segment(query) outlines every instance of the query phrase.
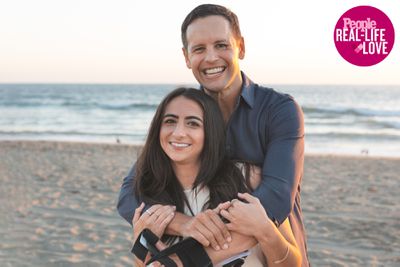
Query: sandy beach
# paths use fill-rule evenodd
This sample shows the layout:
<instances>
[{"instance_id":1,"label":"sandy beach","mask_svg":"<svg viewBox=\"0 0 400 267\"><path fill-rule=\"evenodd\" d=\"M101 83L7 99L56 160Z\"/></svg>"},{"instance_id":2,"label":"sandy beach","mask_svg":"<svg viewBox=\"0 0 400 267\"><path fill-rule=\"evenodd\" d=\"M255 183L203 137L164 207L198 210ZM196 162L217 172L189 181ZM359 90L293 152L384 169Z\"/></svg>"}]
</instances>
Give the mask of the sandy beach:
<instances>
[{"instance_id":1,"label":"sandy beach","mask_svg":"<svg viewBox=\"0 0 400 267\"><path fill-rule=\"evenodd\" d=\"M130 250L132 244L130 226L117 214L116 207L118 192L123 178L129 170L137 155L138 147L124 145L47 142L2 141L0 145L0 213L0 266L132 266L132 257ZM308 240L310 262L314 266L400 266L400 159L389 158L307 155L302 190L302 204Z\"/></svg>"}]
</instances>

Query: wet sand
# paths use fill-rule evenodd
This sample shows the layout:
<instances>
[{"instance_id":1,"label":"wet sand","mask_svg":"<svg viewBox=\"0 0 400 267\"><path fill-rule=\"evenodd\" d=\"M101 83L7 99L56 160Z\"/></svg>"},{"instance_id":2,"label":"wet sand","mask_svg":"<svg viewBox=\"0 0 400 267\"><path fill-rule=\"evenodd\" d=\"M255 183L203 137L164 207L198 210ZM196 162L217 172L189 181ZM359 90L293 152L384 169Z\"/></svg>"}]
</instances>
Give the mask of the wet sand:
<instances>
[{"instance_id":1,"label":"wet sand","mask_svg":"<svg viewBox=\"0 0 400 267\"><path fill-rule=\"evenodd\" d=\"M130 226L117 214L116 205L119 188L123 178L129 170L137 155L138 147L119 144L115 145L56 142L39 142L5 141L0 143L0 213L0 266L132 266ZM302 190L302 204L308 240L310 260L313 266L400 266L400 196L399 192L400 176L400 159L361 157L307 155Z\"/></svg>"}]
</instances>

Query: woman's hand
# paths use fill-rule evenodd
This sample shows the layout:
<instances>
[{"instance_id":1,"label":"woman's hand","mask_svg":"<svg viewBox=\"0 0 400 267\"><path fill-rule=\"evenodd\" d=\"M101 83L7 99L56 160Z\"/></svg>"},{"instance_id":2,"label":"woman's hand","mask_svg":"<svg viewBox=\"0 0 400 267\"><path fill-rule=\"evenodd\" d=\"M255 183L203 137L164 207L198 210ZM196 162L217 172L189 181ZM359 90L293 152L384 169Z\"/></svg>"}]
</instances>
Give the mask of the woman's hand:
<instances>
[{"instance_id":1,"label":"woman's hand","mask_svg":"<svg viewBox=\"0 0 400 267\"><path fill-rule=\"evenodd\" d=\"M229 207L225 206L220 212L223 217L230 221L226 226L230 231L234 231L242 234L255 237L256 233L267 228L273 229L274 225L273 224L268 217L265 211L258 198L255 197L247 193L238 193L238 197L246 202L241 201L237 199L232 200Z\"/></svg>"},{"instance_id":2,"label":"woman's hand","mask_svg":"<svg viewBox=\"0 0 400 267\"><path fill-rule=\"evenodd\" d=\"M133 227L133 237L135 242L141 232L146 228L150 230L157 236L161 238L167 226L172 220L174 216L175 212L175 206L161 205L157 204L152 206L147 210L141 214L145 205L142 203L136 210L132 221Z\"/></svg>"},{"instance_id":3,"label":"woman's hand","mask_svg":"<svg viewBox=\"0 0 400 267\"><path fill-rule=\"evenodd\" d=\"M153 205L141 215L142 212L145 205L142 203L135 211L132 223L133 223L133 234L135 242L141 232L146 228L150 230L157 236L161 238L167 226L172 220L174 216L176 207L175 206L161 205ZM157 249L161 251L166 248L166 245L160 240L155 244ZM169 257L174 260L179 267L183 266L181 262L177 256L175 255ZM163 265L158 262L154 262L150 265L153 267L162 267ZM144 264L135 257L135 264L139 266L145 266ZM149 260L149 256L147 256L145 262Z\"/></svg>"}]
</instances>

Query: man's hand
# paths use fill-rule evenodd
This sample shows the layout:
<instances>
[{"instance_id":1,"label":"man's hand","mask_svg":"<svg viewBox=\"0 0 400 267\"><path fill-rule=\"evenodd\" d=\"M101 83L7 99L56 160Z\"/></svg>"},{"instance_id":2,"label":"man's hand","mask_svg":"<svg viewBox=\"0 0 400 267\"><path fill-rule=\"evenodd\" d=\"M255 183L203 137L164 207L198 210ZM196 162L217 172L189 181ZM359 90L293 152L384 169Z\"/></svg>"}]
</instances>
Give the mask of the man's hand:
<instances>
[{"instance_id":1,"label":"man's hand","mask_svg":"<svg viewBox=\"0 0 400 267\"><path fill-rule=\"evenodd\" d=\"M237 199L231 201L230 207L226 209L222 209L220 213L223 217L230 221L226 226L230 231L234 231L244 235L253 236L262 228L267 227L266 229L270 229L274 227L272 221L268 217L258 198L255 197L247 193L238 193L239 198L247 202L243 202Z\"/></svg>"},{"instance_id":2,"label":"man's hand","mask_svg":"<svg viewBox=\"0 0 400 267\"><path fill-rule=\"evenodd\" d=\"M216 250L225 249L229 247L228 243L232 241L231 236L227 228L221 219L218 214L220 209L218 207L213 210L209 209L202 212L193 217L185 222L182 226L181 230L181 234L185 237L191 237L195 239L199 242L205 247L210 246Z\"/></svg>"},{"instance_id":3,"label":"man's hand","mask_svg":"<svg viewBox=\"0 0 400 267\"><path fill-rule=\"evenodd\" d=\"M142 214L141 214L144 207L144 203L142 203L135 211L132 223L133 224L134 240L136 240L140 233L146 228L150 230L157 236L160 238L164 233L166 227L170 223L174 216L175 212L175 206L159 205L154 205L152 206Z\"/></svg>"}]
</instances>

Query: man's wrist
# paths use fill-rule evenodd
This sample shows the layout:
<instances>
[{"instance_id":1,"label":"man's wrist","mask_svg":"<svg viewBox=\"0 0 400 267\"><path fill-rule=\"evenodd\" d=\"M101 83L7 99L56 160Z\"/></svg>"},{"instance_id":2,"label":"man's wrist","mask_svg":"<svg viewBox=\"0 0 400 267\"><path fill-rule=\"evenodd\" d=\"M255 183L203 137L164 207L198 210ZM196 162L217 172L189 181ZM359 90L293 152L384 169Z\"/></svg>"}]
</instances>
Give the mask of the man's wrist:
<instances>
[{"instance_id":1,"label":"man's wrist","mask_svg":"<svg viewBox=\"0 0 400 267\"><path fill-rule=\"evenodd\" d=\"M254 238L260 243L268 244L270 245L276 242L277 240L277 236L279 235L275 234L280 231L275 227L275 226L273 221L269 220L266 221L261 225L260 230L259 230L257 235L254 235Z\"/></svg>"},{"instance_id":2,"label":"man's wrist","mask_svg":"<svg viewBox=\"0 0 400 267\"><path fill-rule=\"evenodd\" d=\"M165 232L166 233L170 235L183 236L184 236L185 228L185 223L189 221L192 217L189 216L179 212L175 212L175 215L171 222L168 225Z\"/></svg>"}]
</instances>

